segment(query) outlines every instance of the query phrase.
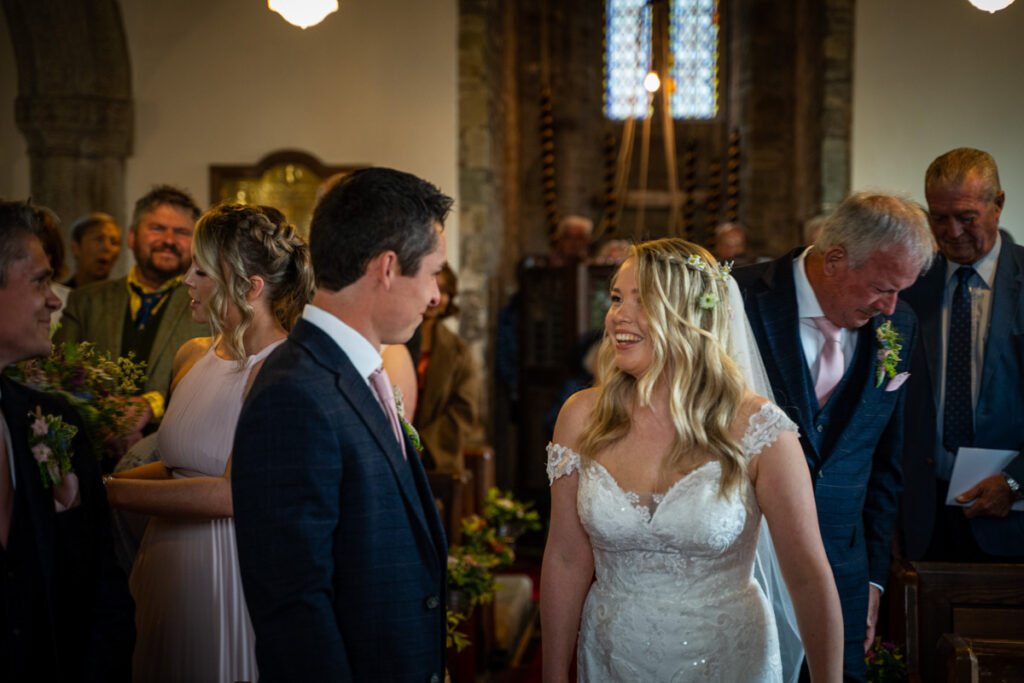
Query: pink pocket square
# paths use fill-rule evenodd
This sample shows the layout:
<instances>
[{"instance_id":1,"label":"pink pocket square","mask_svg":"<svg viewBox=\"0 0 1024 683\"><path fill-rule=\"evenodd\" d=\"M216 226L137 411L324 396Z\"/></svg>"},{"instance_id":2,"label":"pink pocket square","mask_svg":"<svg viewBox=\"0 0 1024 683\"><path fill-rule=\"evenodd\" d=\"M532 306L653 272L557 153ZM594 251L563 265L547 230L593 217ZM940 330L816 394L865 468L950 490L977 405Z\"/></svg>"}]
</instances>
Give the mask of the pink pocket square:
<instances>
[{"instance_id":1,"label":"pink pocket square","mask_svg":"<svg viewBox=\"0 0 1024 683\"><path fill-rule=\"evenodd\" d=\"M896 375L890 379L885 388L886 393L898 390L906 381L910 377L910 372L903 372Z\"/></svg>"}]
</instances>

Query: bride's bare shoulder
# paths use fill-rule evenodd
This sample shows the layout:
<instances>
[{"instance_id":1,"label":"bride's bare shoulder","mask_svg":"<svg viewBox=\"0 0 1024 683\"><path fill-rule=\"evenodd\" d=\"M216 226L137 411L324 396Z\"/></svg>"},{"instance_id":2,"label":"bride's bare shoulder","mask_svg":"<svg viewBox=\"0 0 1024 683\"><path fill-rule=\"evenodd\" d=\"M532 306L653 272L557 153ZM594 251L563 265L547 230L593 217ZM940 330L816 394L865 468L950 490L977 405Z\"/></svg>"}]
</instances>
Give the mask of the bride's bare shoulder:
<instances>
[{"instance_id":1,"label":"bride's bare shoulder","mask_svg":"<svg viewBox=\"0 0 1024 683\"><path fill-rule=\"evenodd\" d=\"M572 395L561 408L555 427L554 441L564 446L575 448L582 430L596 403L599 393L596 388L589 388L578 392Z\"/></svg>"}]
</instances>

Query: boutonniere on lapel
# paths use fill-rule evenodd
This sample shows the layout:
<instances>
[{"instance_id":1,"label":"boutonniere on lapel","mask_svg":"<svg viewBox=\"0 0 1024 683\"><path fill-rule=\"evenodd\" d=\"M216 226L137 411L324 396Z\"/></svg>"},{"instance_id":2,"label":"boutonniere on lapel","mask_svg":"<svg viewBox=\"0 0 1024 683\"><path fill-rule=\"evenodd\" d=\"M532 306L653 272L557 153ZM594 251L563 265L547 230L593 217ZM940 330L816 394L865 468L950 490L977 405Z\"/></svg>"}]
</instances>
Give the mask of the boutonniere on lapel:
<instances>
[{"instance_id":1,"label":"boutonniere on lapel","mask_svg":"<svg viewBox=\"0 0 1024 683\"><path fill-rule=\"evenodd\" d=\"M42 413L41 407L37 406L34 412L29 412L28 417L32 419L29 445L32 453L39 466L44 487L48 488L59 485L63 480L66 473L72 470L71 460L72 456L71 442L78 431L77 427L68 424L59 416Z\"/></svg>"},{"instance_id":2,"label":"boutonniere on lapel","mask_svg":"<svg viewBox=\"0 0 1024 683\"><path fill-rule=\"evenodd\" d=\"M881 387L884 380L887 376L891 381L885 390L892 391L902 385L910 373L897 373L897 366L901 360L900 352L902 348L902 335L894 328L891 320L887 320L876 329L876 337L878 344L877 357L876 388Z\"/></svg>"},{"instance_id":3,"label":"boutonniere on lapel","mask_svg":"<svg viewBox=\"0 0 1024 683\"><path fill-rule=\"evenodd\" d=\"M395 405L401 427L412 443L417 453L422 455L424 449L418 431L405 419L404 406L404 395L401 389L398 385L392 384L392 389L395 400Z\"/></svg>"}]
</instances>

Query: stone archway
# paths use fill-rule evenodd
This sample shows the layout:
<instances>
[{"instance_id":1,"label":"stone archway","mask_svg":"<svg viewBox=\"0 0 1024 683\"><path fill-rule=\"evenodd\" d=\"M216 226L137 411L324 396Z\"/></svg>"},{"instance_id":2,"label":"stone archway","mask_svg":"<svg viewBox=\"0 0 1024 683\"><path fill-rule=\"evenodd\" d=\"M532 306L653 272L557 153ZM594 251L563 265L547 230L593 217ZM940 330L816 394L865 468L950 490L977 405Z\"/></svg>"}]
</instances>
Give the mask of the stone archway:
<instances>
[{"instance_id":1,"label":"stone archway","mask_svg":"<svg viewBox=\"0 0 1024 683\"><path fill-rule=\"evenodd\" d=\"M30 165L30 191L35 201L56 211L66 224L88 211L106 211L123 223L125 159L132 151L134 125L130 61L120 6L117 0L95 0L84 3L69 3L63 0L1 0L7 19L18 72L18 95L15 105L16 124L26 138Z\"/></svg>"}]
</instances>

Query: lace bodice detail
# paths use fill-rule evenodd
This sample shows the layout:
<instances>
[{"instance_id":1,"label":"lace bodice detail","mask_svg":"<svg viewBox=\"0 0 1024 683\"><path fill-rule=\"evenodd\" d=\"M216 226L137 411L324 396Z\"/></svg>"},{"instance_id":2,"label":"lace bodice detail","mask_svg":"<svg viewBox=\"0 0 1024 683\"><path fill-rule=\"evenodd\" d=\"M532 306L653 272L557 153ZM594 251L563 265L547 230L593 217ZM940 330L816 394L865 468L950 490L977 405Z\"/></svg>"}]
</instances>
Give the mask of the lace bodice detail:
<instances>
[{"instance_id":1,"label":"lace bodice detail","mask_svg":"<svg viewBox=\"0 0 1024 683\"><path fill-rule=\"evenodd\" d=\"M583 680L715 680L748 681L777 680L781 675L774 621L752 574L761 516L752 485L747 481L725 498L719 494L721 467L717 460L710 460L676 481L668 490L656 494L624 491L604 466L554 442L548 446L547 470L551 482L578 471L577 512L593 548L596 580L588 596L581 627L579 658ZM740 445L748 461L774 442L783 431L796 431L796 425L774 404L766 403L751 416Z\"/></svg>"}]
</instances>

